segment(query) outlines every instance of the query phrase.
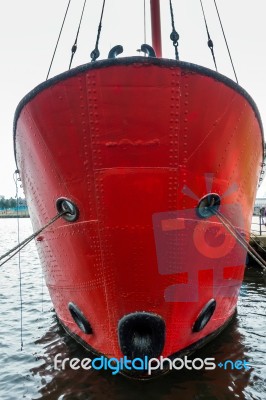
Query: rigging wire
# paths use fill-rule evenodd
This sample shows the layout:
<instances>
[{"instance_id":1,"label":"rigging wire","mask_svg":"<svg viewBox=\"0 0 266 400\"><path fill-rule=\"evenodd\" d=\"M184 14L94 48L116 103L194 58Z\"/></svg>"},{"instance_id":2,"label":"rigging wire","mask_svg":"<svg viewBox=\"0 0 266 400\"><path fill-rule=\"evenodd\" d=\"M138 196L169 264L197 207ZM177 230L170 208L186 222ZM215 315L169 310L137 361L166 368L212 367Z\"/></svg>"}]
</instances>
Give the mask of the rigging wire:
<instances>
[{"instance_id":1,"label":"rigging wire","mask_svg":"<svg viewBox=\"0 0 266 400\"><path fill-rule=\"evenodd\" d=\"M63 20L59 34L54 51L50 64L46 78L46 80L48 79L53 63L54 59L58 46L61 36L65 22L68 12L71 1L72 0L69 0L68 3Z\"/></svg>"},{"instance_id":2,"label":"rigging wire","mask_svg":"<svg viewBox=\"0 0 266 400\"><path fill-rule=\"evenodd\" d=\"M206 17L203 5L202 0L200 0L202 11L204 19L206 29L208 40L207 44L210 49L214 63L216 71L218 71L217 66L216 60L214 52L214 47L212 39L211 39L209 31Z\"/></svg>"},{"instance_id":3,"label":"rigging wire","mask_svg":"<svg viewBox=\"0 0 266 400\"><path fill-rule=\"evenodd\" d=\"M18 259L19 279L19 286L20 306L20 334L21 348L21 352L23 349L23 306L22 285L22 279L21 262L20 251L18 254ZM18 181L20 180L19 176L19 172L20 171L16 170L13 175L14 183L15 181L16 193L15 197L16 199L16 205L17 225L17 240L19 246L20 244L20 228L19 213L18 209L19 207L18 186Z\"/></svg>"},{"instance_id":4,"label":"rigging wire","mask_svg":"<svg viewBox=\"0 0 266 400\"><path fill-rule=\"evenodd\" d=\"M91 61L96 61L100 54L99 48L98 48L101 31L102 27L102 23L103 15L105 7L105 1L107 0L103 0L103 4L102 7L100 20L99 22L97 36L94 50L92 51L90 55L91 57Z\"/></svg>"},{"instance_id":5,"label":"rigging wire","mask_svg":"<svg viewBox=\"0 0 266 400\"><path fill-rule=\"evenodd\" d=\"M237 84L238 82L238 80L234 65L231 54L229 47L224 30L220 15L216 1L217 0L214 0L214 2L218 17L222 31L223 35L226 45L228 53L231 63L232 67L235 77Z\"/></svg>"},{"instance_id":6,"label":"rigging wire","mask_svg":"<svg viewBox=\"0 0 266 400\"><path fill-rule=\"evenodd\" d=\"M170 10L171 17L172 31L170 35L170 39L172 40L174 48L175 48L175 59L178 60L179 60L178 45L179 35L175 28L174 13L173 11L172 0L169 0Z\"/></svg>"},{"instance_id":7,"label":"rigging wire","mask_svg":"<svg viewBox=\"0 0 266 400\"><path fill-rule=\"evenodd\" d=\"M70 70L73 60L73 59L77 49L77 45L80 29L84 13L84 12L86 5L87 0L84 0L83 8L82 11L79 23L78 29L77 31L75 40L73 45L71 49L71 53L72 51L69 67Z\"/></svg>"}]
</instances>

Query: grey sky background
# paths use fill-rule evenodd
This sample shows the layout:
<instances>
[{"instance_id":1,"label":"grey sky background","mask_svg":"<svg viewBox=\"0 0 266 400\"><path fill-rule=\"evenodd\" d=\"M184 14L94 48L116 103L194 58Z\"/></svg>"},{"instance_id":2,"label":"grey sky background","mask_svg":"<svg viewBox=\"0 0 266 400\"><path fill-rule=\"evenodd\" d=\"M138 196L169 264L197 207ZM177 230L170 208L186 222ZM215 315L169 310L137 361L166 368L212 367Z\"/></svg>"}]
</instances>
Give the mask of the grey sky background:
<instances>
[{"instance_id":1,"label":"grey sky background","mask_svg":"<svg viewBox=\"0 0 266 400\"><path fill-rule=\"evenodd\" d=\"M0 46L1 52L0 75L0 194L8 197L15 196L15 186L12 178L15 168L13 149L13 134L12 129L14 112L18 103L24 95L45 79L51 58L58 35L68 0L11 0L0 2ZM266 53L265 49L266 33L266 0L217 0L239 81L240 85L246 89L256 102L261 114L263 123L266 128ZM106 58L110 48L117 44L122 44L125 50L124 55L137 55L137 50L144 41L144 0L107 0L100 43L101 58ZM180 35L179 47L180 59L202 65L214 69L210 52L206 44L207 38L199 0L173 0L176 28ZM73 63L73 67L90 61L90 53L94 47L102 4L102 0L88 1L81 29L77 52ZM67 69L70 58L70 51L74 41L84 0L72 0L62 37L51 73L51 77ZM210 32L214 45L219 72L234 79L234 77L214 6L213 0L203 0ZM168 0L161 0L163 43L163 56L169 58L174 58L174 51L169 37L171 26ZM146 0L147 16L147 42L150 43L149 9L149 0ZM261 196L266 190L266 182L257 194Z\"/></svg>"}]
</instances>

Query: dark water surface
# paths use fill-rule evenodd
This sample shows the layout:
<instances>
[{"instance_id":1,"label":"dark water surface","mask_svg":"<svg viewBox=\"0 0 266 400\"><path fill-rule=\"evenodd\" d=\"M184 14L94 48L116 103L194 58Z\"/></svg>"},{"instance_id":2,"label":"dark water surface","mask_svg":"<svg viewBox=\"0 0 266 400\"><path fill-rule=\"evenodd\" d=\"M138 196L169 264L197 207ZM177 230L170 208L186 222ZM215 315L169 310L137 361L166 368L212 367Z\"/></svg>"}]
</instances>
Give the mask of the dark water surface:
<instances>
[{"instance_id":1,"label":"dark water surface","mask_svg":"<svg viewBox=\"0 0 266 400\"><path fill-rule=\"evenodd\" d=\"M146 382L131 381L121 376L112 376L110 372L103 372L79 370L73 370L68 367L64 370L54 370L54 358L59 352L63 357L76 357L81 359L89 355L65 333L57 322L42 276L40 265L34 243L31 243L21 254L23 305L23 350L20 349L20 310L18 257L10 261L0 269L1 284L0 297L0 400L35 399L86 400L124 399L133 400L143 399L160 400L189 400L266 399L266 320L265 316L266 306L266 296L265 285L260 272L255 269L248 269L239 300L237 316L224 332L208 346L197 353L194 357L215 357L216 361L235 360L248 360L252 366L250 370L225 370L217 367L214 371L176 371L152 381ZM0 255L16 244L17 232L17 221L13 219L0 219ZM21 239L32 232L29 218L20 220Z\"/></svg>"}]
</instances>

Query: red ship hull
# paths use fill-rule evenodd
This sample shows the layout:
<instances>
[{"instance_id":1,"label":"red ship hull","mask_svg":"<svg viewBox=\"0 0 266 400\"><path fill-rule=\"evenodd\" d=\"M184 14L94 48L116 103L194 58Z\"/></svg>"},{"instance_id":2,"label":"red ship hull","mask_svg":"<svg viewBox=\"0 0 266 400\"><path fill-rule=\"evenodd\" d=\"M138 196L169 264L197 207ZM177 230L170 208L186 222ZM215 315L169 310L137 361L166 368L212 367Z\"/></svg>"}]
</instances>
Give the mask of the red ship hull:
<instances>
[{"instance_id":1,"label":"red ship hull","mask_svg":"<svg viewBox=\"0 0 266 400\"><path fill-rule=\"evenodd\" d=\"M133 58L101 61L82 66L52 79L39 86L24 99L18 108L15 120L15 148L17 162L35 231L48 222L56 213L55 205L58 199L67 198L77 206L80 215L76 221L70 223L61 218L38 238L37 246L46 282L58 317L67 330L84 344L98 353L119 358L126 354L131 355L126 336L127 316L140 316L140 321L132 325L139 336L149 331L148 325L142 326L141 316L155 316L155 322L161 321L163 331L156 356L171 356L199 344L221 330L234 314L244 271L244 255L216 216L202 220L197 214L197 206L200 199L210 193L216 193L221 199L221 209L225 216L248 237L256 192L263 157L262 128L256 106L244 90L225 77L206 69L186 63L148 58ZM195 329L196 322L210 300L214 305L207 323L200 329ZM88 323L91 330L75 322L75 309ZM219 232L217 241L212 242L215 233ZM76 307L70 312L69 303Z\"/></svg>"}]
</instances>

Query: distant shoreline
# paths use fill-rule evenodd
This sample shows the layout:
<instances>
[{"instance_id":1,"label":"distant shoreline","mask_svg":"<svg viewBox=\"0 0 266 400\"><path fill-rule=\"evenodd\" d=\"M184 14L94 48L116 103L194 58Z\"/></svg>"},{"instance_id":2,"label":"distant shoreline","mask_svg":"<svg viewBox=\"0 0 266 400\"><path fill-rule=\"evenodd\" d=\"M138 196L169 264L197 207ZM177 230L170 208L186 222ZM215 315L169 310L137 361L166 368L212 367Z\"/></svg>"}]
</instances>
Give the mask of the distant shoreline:
<instances>
[{"instance_id":1,"label":"distant shoreline","mask_svg":"<svg viewBox=\"0 0 266 400\"><path fill-rule=\"evenodd\" d=\"M28 218L30 217L28 212L24 210L25 211L19 211L17 212L12 210L8 210L6 211L0 211L0 218Z\"/></svg>"},{"instance_id":2,"label":"distant shoreline","mask_svg":"<svg viewBox=\"0 0 266 400\"><path fill-rule=\"evenodd\" d=\"M30 216L28 215L0 215L0 219L3 218L1 219L16 218L30 218Z\"/></svg>"}]
</instances>

